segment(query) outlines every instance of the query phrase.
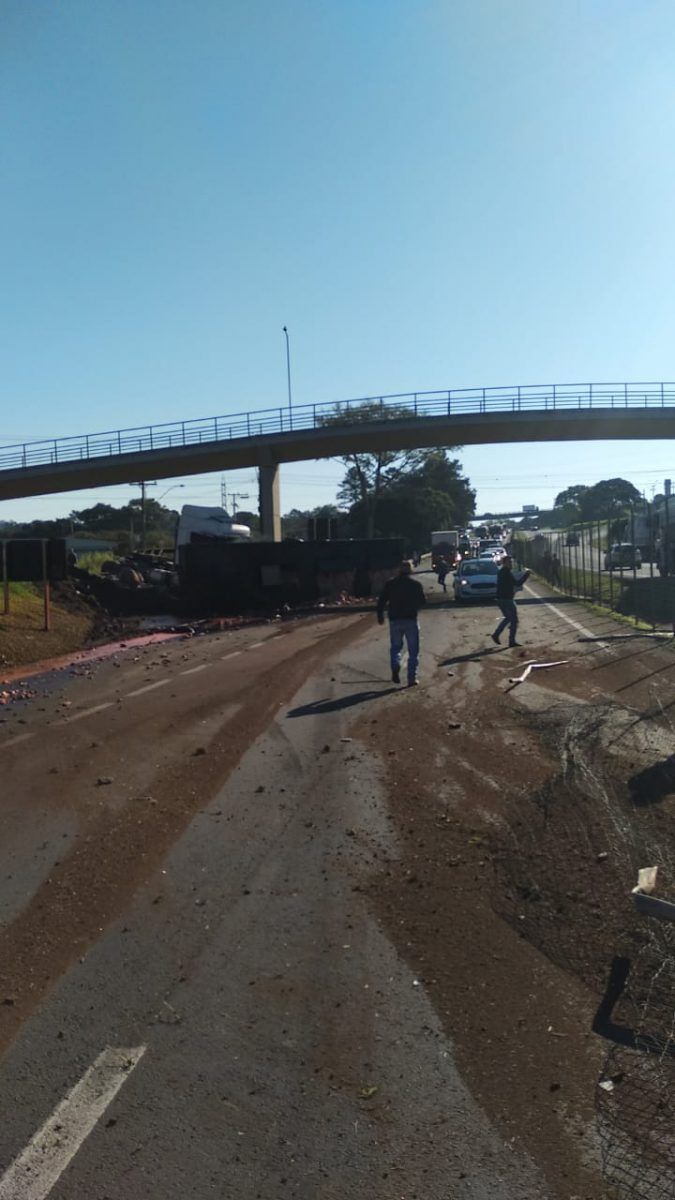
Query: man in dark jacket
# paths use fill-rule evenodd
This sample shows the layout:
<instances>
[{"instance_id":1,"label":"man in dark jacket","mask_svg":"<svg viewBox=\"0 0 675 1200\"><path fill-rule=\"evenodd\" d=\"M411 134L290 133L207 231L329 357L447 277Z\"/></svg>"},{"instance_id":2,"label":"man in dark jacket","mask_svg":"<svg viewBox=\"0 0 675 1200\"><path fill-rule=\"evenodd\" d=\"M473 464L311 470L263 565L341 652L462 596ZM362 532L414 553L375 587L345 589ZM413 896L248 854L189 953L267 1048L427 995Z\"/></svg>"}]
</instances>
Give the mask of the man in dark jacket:
<instances>
[{"instance_id":1,"label":"man in dark jacket","mask_svg":"<svg viewBox=\"0 0 675 1200\"><path fill-rule=\"evenodd\" d=\"M518 646L516 635L518 624L518 613L515 598L515 591L523 585L530 572L523 573L516 579L512 572L512 559L507 555L503 560L497 575L496 599L503 618L491 636L494 643L498 645L501 633L509 626L509 647Z\"/></svg>"},{"instance_id":2,"label":"man in dark jacket","mask_svg":"<svg viewBox=\"0 0 675 1200\"><path fill-rule=\"evenodd\" d=\"M393 682L399 684L401 657L404 639L407 644L408 653L407 674L409 688L417 685L417 669L419 654L419 635L418 612L426 603L426 596L420 583L411 578L412 563L406 559L400 565L398 575L386 582L378 599L377 614L379 624L384 624L384 612L388 610L390 630L390 657Z\"/></svg>"}]
</instances>

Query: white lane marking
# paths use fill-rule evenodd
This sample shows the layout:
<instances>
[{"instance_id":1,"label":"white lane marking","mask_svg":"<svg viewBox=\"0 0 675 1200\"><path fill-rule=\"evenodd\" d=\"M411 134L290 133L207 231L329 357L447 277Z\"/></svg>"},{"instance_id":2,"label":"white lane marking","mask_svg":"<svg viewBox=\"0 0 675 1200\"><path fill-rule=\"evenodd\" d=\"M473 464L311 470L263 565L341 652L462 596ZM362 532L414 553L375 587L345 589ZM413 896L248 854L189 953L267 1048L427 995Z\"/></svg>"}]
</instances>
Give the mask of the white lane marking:
<instances>
[{"instance_id":1,"label":"white lane marking","mask_svg":"<svg viewBox=\"0 0 675 1200\"><path fill-rule=\"evenodd\" d=\"M543 602L553 613L585 636L593 638L595 636L584 626L563 612L556 606L545 600L529 586L525 584L524 590ZM599 639L596 644L599 646L607 645Z\"/></svg>"},{"instance_id":2,"label":"white lane marking","mask_svg":"<svg viewBox=\"0 0 675 1200\"><path fill-rule=\"evenodd\" d=\"M66 1168L146 1051L146 1046L131 1048L107 1048L98 1057L82 1078L59 1104L52 1115L8 1168L0 1180L0 1200L44 1200L48 1195Z\"/></svg>"},{"instance_id":3,"label":"white lane marking","mask_svg":"<svg viewBox=\"0 0 675 1200\"><path fill-rule=\"evenodd\" d=\"M70 724L104 710L112 706L114 702L106 702L67 717L56 723L62 725Z\"/></svg>"},{"instance_id":4,"label":"white lane marking","mask_svg":"<svg viewBox=\"0 0 675 1200\"><path fill-rule=\"evenodd\" d=\"M127 694L127 698L135 697L160 687L168 685L171 681L170 679L164 679L143 686Z\"/></svg>"},{"instance_id":5,"label":"white lane marking","mask_svg":"<svg viewBox=\"0 0 675 1200\"><path fill-rule=\"evenodd\" d=\"M187 669L178 673L181 675L188 675L202 671L204 669L210 665L209 663L204 663L188 669Z\"/></svg>"},{"instance_id":6,"label":"white lane marking","mask_svg":"<svg viewBox=\"0 0 675 1200\"><path fill-rule=\"evenodd\" d=\"M221 657L221 661L227 661L241 654L242 653L241 649L227 654Z\"/></svg>"},{"instance_id":7,"label":"white lane marking","mask_svg":"<svg viewBox=\"0 0 675 1200\"><path fill-rule=\"evenodd\" d=\"M0 744L0 749L4 749L23 742L35 736L33 732L27 732L15 736L4 741Z\"/></svg>"},{"instance_id":8,"label":"white lane marking","mask_svg":"<svg viewBox=\"0 0 675 1200\"><path fill-rule=\"evenodd\" d=\"M259 647L263 646L265 643L264 641L260 641L260 642L252 644L246 648L249 650L252 650Z\"/></svg>"}]
</instances>

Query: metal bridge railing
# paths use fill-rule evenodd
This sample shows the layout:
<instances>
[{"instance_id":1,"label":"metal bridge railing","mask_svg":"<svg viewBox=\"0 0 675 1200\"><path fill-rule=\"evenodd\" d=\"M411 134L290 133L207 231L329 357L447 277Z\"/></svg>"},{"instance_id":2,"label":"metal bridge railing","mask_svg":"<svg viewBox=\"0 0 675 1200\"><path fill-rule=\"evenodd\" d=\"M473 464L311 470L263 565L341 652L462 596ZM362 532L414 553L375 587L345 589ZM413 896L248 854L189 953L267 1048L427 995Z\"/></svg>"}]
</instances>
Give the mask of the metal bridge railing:
<instances>
[{"instance_id":1,"label":"metal bridge railing","mask_svg":"<svg viewBox=\"0 0 675 1200\"><path fill-rule=\"evenodd\" d=\"M345 426L385 418L416 418L513 412L661 408L675 406L675 383L586 383L459 389L362 397L338 402L330 401L290 408L280 407L250 412L23 443L0 447L0 471L122 455L139 452L271 435L282 435L319 428L325 424Z\"/></svg>"}]
</instances>

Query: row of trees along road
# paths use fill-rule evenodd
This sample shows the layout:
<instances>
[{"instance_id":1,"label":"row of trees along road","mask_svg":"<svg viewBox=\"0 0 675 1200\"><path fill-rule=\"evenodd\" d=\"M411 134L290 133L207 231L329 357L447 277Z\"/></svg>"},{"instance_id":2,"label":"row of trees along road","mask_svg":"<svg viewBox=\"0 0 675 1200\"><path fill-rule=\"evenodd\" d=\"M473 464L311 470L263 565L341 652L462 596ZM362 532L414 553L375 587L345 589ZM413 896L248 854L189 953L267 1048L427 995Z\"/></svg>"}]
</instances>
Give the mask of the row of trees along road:
<instances>
[{"instance_id":1,"label":"row of trees along road","mask_svg":"<svg viewBox=\"0 0 675 1200\"><path fill-rule=\"evenodd\" d=\"M632 483L620 477L608 480L603 480L593 485L573 485L559 493L554 502L554 511L560 518L559 525L567 525L579 521L589 521L607 518L627 509L631 505L642 501L642 496Z\"/></svg>"},{"instance_id":2,"label":"row of trees along road","mask_svg":"<svg viewBox=\"0 0 675 1200\"><path fill-rule=\"evenodd\" d=\"M35 520L27 523L13 522L3 523L2 534L9 537L61 537L84 534L106 538L126 546L140 534L142 526L142 502L140 498L134 498L126 505L117 508L108 504L100 503L83 510L74 510L66 517L49 520ZM148 497L145 502L146 541L171 549L173 544L178 513L161 505L158 501Z\"/></svg>"}]
</instances>

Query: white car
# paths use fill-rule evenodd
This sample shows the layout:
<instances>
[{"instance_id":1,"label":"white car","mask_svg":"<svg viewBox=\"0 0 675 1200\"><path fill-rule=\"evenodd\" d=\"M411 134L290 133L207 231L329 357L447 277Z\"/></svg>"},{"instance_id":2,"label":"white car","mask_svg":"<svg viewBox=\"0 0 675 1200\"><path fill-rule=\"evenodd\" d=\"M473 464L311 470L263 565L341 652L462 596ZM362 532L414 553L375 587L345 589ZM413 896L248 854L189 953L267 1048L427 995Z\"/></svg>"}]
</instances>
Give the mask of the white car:
<instances>
[{"instance_id":1,"label":"white car","mask_svg":"<svg viewBox=\"0 0 675 1200\"><path fill-rule=\"evenodd\" d=\"M488 598L494 599L496 595L497 574L499 569L499 565L493 556L487 556L466 560L460 564L455 574L453 584L455 600L460 603L473 599Z\"/></svg>"}]
</instances>

